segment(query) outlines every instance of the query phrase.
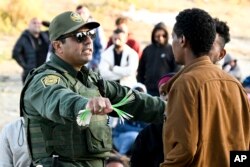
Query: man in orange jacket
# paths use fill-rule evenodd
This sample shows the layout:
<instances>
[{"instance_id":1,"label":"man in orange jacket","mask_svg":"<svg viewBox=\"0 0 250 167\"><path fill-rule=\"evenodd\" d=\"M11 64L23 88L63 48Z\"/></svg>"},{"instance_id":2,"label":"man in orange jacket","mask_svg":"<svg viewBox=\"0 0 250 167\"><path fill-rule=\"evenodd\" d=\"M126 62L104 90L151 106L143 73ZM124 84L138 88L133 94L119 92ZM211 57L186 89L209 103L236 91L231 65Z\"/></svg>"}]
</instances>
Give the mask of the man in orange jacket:
<instances>
[{"instance_id":1,"label":"man in orange jacket","mask_svg":"<svg viewBox=\"0 0 250 167\"><path fill-rule=\"evenodd\" d=\"M172 46L176 62L185 66L184 68L171 79L164 87L167 91L169 96L167 111L167 118L164 123L163 130L164 160L161 167L208 166L229 166L230 162L230 151L236 150L249 151L250 139L250 108L246 93L240 82L214 65L209 58L209 52L213 44L216 34L215 24L213 19L206 11L195 8L181 11L176 18L176 22L174 26L172 35L173 39Z\"/></svg>"}]
</instances>

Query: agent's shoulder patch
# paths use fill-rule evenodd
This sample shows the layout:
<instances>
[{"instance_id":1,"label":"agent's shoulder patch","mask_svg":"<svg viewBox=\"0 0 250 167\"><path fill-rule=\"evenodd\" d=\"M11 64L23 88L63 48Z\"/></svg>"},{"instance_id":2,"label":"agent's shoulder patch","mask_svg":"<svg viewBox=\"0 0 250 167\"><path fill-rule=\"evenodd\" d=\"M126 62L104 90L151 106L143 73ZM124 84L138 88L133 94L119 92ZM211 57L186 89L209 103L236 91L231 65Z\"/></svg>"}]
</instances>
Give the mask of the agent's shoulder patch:
<instances>
[{"instance_id":1,"label":"agent's shoulder patch","mask_svg":"<svg viewBox=\"0 0 250 167\"><path fill-rule=\"evenodd\" d=\"M44 77L41 79L41 81L45 88L46 87L52 85L59 84L60 79L61 78L55 75L48 75Z\"/></svg>"}]
</instances>

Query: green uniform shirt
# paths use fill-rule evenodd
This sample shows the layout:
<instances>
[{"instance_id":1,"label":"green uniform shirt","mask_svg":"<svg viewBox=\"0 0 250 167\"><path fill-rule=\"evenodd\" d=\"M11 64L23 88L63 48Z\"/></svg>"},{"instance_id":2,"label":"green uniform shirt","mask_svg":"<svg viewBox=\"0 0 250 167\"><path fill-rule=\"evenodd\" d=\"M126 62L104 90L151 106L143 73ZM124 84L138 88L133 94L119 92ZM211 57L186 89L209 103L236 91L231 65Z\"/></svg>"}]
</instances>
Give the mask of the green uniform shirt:
<instances>
[{"instance_id":1,"label":"green uniform shirt","mask_svg":"<svg viewBox=\"0 0 250 167\"><path fill-rule=\"evenodd\" d=\"M24 92L24 97L23 102L26 116L35 116L53 122L53 126L60 125L65 125L68 123L75 123L77 115L80 110L84 109L88 101L88 98L101 95L106 97L114 104L120 101L126 95L130 88L120 86L118 83L110 81L104 81L98 74L88 70L84 66L79 73L73 67L55 55L53 53L50 61L46 63L45 70L42 70L35 75ZM162 101L157 97L153 97L143 93L139 93L138 91L133 91L135 98L133 102L119 108L134 116L133 119L148 122L156 122L162 119L165 106L163 101ZM96 89L91 96L82 96L83 92L80 91L88 91L88 89ZM78 82L82 82L77 89ZM114 111L109 115L116 115ZM97 84L100 80L102 84ZM80 81L78 78L80 72Z\"/></svg>"}]
</instances>

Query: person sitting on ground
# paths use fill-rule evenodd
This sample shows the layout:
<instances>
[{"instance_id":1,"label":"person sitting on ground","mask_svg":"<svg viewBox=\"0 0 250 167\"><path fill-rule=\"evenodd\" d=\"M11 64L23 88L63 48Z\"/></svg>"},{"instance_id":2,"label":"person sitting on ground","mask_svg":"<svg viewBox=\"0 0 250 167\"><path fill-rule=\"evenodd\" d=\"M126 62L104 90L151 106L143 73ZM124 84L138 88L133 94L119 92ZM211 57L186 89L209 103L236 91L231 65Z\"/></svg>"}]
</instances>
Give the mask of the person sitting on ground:
<instances>
[{"instance_id":1,"label":"person sitting on ground","mask_svg":"<svg viewBox=\"0 0 250 167\"><path fill-rule=\"evenodd\" d=\"M238 63L237 64L237 59L233 58L231 55L227 54L226 55L224 59L224 64L222 65L222 69L226 72L234 77L238 80L241 81L241 77L242 75L241 70Z\"/></svg>"},{"instance_id":2,"label":"person sitting on ground","mask_svg":"<svg viewBox=\"0 0 250 167\"><path fill-rule=\"evenodd\" d=\"M115 22L116 29L122 29L125 33L126 31L127 37L127 39L126 44L130 47L136 51L139 57L140 60L141 56L141 52L140 43L133 38L132 36L133 36L131 32L129 32L128 23L128 18L123 16L121 16L117 18ZM107 44L107 48L113 44L112 35L109 39L108 43Z\"/></svg>"},{"instance_id":3,"label":"person sitting on ground","mask_svg":"<svg viewBox=\"0 0 250 167\"><path fill-rule=\"evenodd\" d=\"M0 166L3 167L26 167L30 166L31 162L31 157L29 156L29 152L27 142L24 126L24 121L23 117L21 117L5 125L2 130L0 136Z\"/></svg>"},{"instance_id":4,"label":"person sitting on ground","mask_svg":"<svg viewBox=\"0 0 250 167\"><path fill-rule=\"evenodd\" d=\"M147 126L147 123L141 121L125 120L124 123L120 122L120 119L118 119L117 124L112 130L113 134L112 133L113 144L115 148L118 152L121 155L131 156L131 150L135 140L140 131ZM132 88L135 90L143 93L147 93L145 85L141 84L142 83L138 83Z\"/></svg>"},{"instance_id":5,"label":"person sitting on ground","mask_svg":"<svg viewBox=\"0 0 250 167\"><path fill-rule=\"evenodd\" d=\"M248 96L249 101L250 99L250 76L248 76L243 80L242 84L246 91Z\"/></svg>"},{"instance_id":6,"label":"person sitting on ground","mask_svg":"<svg viewBox=\"0 0 250 167\"><path fill-rule=\"evenodd\" d=\"M137 83L136 78L136 72L138 67L139 61L139 59L137 53L131 48L126 44L127 38L127 36L125 32L121 29L116 29L113 33L113 42L114 44L112 45L103 52L101 56L101 61L99 66L101 70L100 71L101 76L105 79L111 81L115 81L119 83L124 86L127 86L131 88L133 85Z\"/></svg>"},{"instance_id":7,"label":"person sitting on ground","mask_svg":"<svg viewBox=\"0 0 250 167\"><path fill-rule=\"evenodd\" d=\"M131 167L139 167L146 166L155 167L159 167L160 163L163 162L164 158L163 149L162 137L162 133L163 119L162 122L156 123L152 123L147 126L141 131L139 133L136 139L132 148L132 152L130 160L130 163ZM175 74L176 73L168 73L161 78L158 83L158 87L160 96L160 98L166 101L168 100L167 92L166 91L162 89L162 84L163 85L169 81Z\"/></svg>"}]
</instances>

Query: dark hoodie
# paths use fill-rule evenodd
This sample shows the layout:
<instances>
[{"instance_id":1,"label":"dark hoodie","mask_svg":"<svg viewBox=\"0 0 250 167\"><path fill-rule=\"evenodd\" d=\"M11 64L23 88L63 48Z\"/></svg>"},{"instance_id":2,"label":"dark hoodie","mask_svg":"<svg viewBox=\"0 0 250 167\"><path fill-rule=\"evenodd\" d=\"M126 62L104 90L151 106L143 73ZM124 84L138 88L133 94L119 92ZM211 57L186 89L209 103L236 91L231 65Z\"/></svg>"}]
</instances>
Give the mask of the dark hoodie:
<instances>
[{"instance_id":1,"label":"dark hoodie","mask_svg":"<svg viewBox=\"0 0 250 167\"><path fill-rule=\"evenodd\" d=\"M161 77L167 73L174 72L178 71L181 68L175 63L174 54L173 56L172 46L168 43L169 35L167 31L166 27L164 23L160 22L154 28L152 32L151 39L151 44L147 46L146 47L143 51L142 56L139 63L137 78L137 81L142 83L145 84L149 94L156 96L159 96L158 87L157 83ZM154 36L157 30L158 30L161 29L165 31L166 33L166 40L165 45L161 45L155 41Z\"/></svg>"}]
</instances>

